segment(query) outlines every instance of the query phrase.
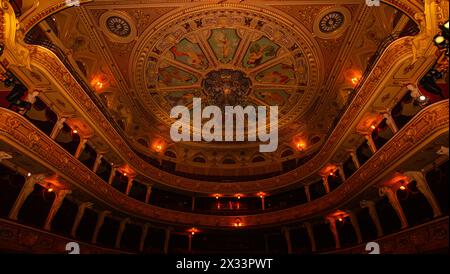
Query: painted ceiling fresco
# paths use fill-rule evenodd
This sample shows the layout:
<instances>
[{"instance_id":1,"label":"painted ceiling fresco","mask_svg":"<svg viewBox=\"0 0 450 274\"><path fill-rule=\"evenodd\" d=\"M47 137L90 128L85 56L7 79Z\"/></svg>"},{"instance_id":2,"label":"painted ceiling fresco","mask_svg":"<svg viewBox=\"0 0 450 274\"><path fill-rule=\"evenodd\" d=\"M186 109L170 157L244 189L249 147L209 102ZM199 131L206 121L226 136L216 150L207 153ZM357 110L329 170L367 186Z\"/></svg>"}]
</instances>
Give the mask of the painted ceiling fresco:
<instances>
[{"instance_id":1,"label":"painted ceiling fresco","mask_svg":"<svg viewBox=\"0 0 450 274\"><path fill-rule=\"evenodd\" d=\"M308 66L305 58L294 58L287 48L269 38L262 32L242 28L218 27L189 33L177 41L158 56L152 56L149 60L147 79L147 88L153 94L154 100L159 102L158 107L165 113L170 113L170 108L176 105L192 106L192 98L199 97L212 105L234 105L277 106L282 109L290 98L297 90L306 88L308 81ZM300 57L303 53L297 53Z\"/></svg>"}]
</instances>

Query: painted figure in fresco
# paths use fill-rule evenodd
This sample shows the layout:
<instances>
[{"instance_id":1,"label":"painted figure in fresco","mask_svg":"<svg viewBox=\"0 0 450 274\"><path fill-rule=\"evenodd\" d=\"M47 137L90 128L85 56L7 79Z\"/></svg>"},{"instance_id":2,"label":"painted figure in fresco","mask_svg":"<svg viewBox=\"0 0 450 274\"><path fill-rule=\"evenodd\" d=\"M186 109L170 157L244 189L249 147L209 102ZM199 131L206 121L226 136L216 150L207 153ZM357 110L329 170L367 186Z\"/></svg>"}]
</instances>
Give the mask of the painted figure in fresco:
<instances>
[{"instance_id":1,"label":"painted figure in fresco","mask_svg":"<svg viewBox=\"0 0 450 274\"><path fill-rule=\"evenodd\" d=\"M166 98L173 106L180 105L185 105L193 100L194 96L198 96L198 93L187 92L181 91L183 92L177 92L167 95Z\"/></svg>"},{"instance_id":2,"label":"painted figure in fresco","mask_svg":"<svg viewBox=\"0 0 450 274\"><path fill-rule=\"evenodd\" d=\"M183 75L180 70L176 69L161 69L159 72L159 80L164 83L164 84L169 85L172 83L191 83L194 81L193 77L187 74Z\"/></svg>"},{"instance_id":3,"label":"painted figure in fresco","mask_svg":"<svg viewBox=\"0 0 450 274\"><path fill-rule=\"evenodd\" d=\"M285 84L289 83L292 79L294 79L293 75L294 73L294 67L291 65L281 64L277 66L264 72L257 75L257 81L262 82L268 83Z\"/></svg>"},{"instance_id":4,"label":"painted figure in fresco","mask_svg":"<svg viewBox=\"0 0 450 274\"><path fill-rule=\"evenodd\" d=\"M178 51L177 47L173 47L169 50L174 54L175 58L178 57L187 57L187 61L186 62L196 68L203 68L205 65L204 60L202 55L197 53L193 46L189 44L189 45L185 46L187 47L185 51Z\"/></svg>"},{"instance_id":5,"label":"painted figure in fresco","mask_svg":"<svg viewBox=\"0 0 450 274\"><path fill-rule=\"evenodd\" d=\"M270 57L275 56L276 52L275 48L271 45L266 46L262 47L257 43L256 43L251 46L250 50L250 54L248 59L247 62L248 65L259 65L261 62L264 56L266 56Z\"/></svg>"},{"instance_id":6,"label":"painted figure in fresco","mask_svg":"<svg viewBox=\"0 0 450 274\"><path fill-rule=\"evenodd\" d=\"M279 92L267 91L261 91L260 90L258 98L259 97L271 105L275 105L280 106L284 105L285 99Z\"/></svg>"},{"instance_id":7,"label":"painted figure in fresco","mask_svg":"<svg viewBox=\"0 0 450 274\"><path fill-rule=\"evenodd\" d=\"M222 54L222 58L224 59L228 59L229 56L231 51L230 45L231 43L228 39L224 32L217 32L214 38L215 43L217 44L220 49L221 47Z\"/></svg>"}]
</instances>

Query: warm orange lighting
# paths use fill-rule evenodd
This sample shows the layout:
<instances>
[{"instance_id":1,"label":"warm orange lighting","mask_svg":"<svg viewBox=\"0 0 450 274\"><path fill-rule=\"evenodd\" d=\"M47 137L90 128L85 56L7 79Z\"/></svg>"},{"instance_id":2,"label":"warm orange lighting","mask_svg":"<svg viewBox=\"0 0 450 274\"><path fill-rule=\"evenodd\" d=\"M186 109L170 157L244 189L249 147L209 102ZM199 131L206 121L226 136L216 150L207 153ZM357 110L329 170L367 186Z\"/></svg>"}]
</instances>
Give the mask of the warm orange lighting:
<instances>
[{"instance_id":1,"label":"warm orange lighting","mask_svg":"<svg viewBox=\"0 0 450 274\"><path fill-rule=\"evenodd\" d=\"M53 192L54 190L54 189L50 187L50 188L47 189L48 192Z\"/></svg>"},{"instance_id":2,"label":"warm orange lighting","mask_svg":"<svg viewBox=\"0 0 450 274\"><path fill-rule=\"evenodd\" d=\"M217 199L219 199L219 194L216 194L215 197Z\"/></svg>"},{"instance_id":3,"label":"warm orange lighting","mask_svg":"<svg viewBox=\"0 0 450 274\"><path fill-rule=\"evenodd\" d=\"M160 152L161 152L163 148L161 144L156 144L155 147L155 151L159 153Z\"/></svg>"},{"instance_id":4,"label":"warm orange lighting","mask_svg":"<svg viewBox=\"0 0 450 274\"><path fill-rule=\"evenodd\" d=\"M78 134L78 130L77 129L73 129L72 131L74 134Z\"/></svg>"},{"instance_id":5,"label":"warm orange lighting","mask_svg":"<svg viewBox=\"0 0 450 274\"><path fill-rule=\"evenodd\" d=\"M237 195L237 199L240 199L241 197L241 195Z\"/></svg>"},{"instance_id":6,"label":"warm orange lighting","mask_svg":"<svg viewBox=\"0 0 450 274\"><path fill-rule=\"evenodd\" d=\"M351 81L355 86L359 81L359 77L356 77L356 76L352 78Z\"/></svg>"},{"instance_id":7,"label":"warm orange lighting","mask_svg":"<svg viewBox=\"0 0 450 274\"><path fill-rule=\"evenodd\" d=\"M339 219L338 217L338 221L342 222L343 220L344 219L340 217Z\"/></svg>"},{"instance_id":8,"label":"warm orange lighting","mask_svg":"<svg viewBox=\"0 0 450 274\"><path fill-rule=\"evenodd\" d=\"M262 200L263 199L265 195L264 193L260 193L259 196Z\"/></svg>"},{"instance_id":9,"label":"warm orange lighting","mask_svg":"<svg viewBox=\"0 0 450 274\"><path fill-rule=\"evenodd\" d=\"M334 173L332 172L328 175L333 176L334 176Z\"/></svg>"},{"instance_id":10,"label":"warm orange lighting","mask_svg":"<svg viewBox=\"0 0 450 274\"><path fill-rule=\"evenodd\" d=\"M122 174L125 176L127 176L127 173Z\"/></svg>"},{"instance_id":11,"label":"warm orange lighting","mask_svg":"<svg viewBox=\"0 0 450 274\"><path fill-rule=\"evenodd\" d=\"M298 150L303 151L305 147L305 144L301 142L298 142L296 145Z\"/></svg>"},{"instance_id":12,"label":"warm orange lighting","mask_svg":"<svg viewBox=\"0 0 450 274\"><path fill-rule=\"evenodd\" d=\"M403 186L398 187L401 188L399 189L403 191L406 190L406 187L402 185Z\"/></svg>"},{"instance_id":13,"label":"warm orange lighting","mask_svg":"<svg viewBox=\"0 0 450 274\"><path fill-rule=\"evenodd\" d=\"M376 126L375 125L371 125L370 127L372 130L376 129Z\"/></svg>"},{"instance_id":14,"label":"warm orange lighting","mask_svg":"<svg viewBox=\"0 0 450 274\"><path fill-rule=\"evenodd\" d=\"M31 177L32 174L29 172L28 171L27 177Z\"/></svg>"}]
</instances>

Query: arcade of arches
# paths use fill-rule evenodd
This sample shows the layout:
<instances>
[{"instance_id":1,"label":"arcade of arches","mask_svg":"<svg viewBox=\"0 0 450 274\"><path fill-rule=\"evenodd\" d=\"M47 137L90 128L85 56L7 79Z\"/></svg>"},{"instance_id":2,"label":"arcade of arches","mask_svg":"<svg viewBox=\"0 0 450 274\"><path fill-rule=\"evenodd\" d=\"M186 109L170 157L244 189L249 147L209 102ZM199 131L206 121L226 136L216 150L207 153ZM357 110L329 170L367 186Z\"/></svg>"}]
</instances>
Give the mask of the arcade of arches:
<instances>
[{"instance_id":1,"label":"arcade of arches","mask_svg":"<svg viewBox=\"0 0 450 274\"><path fill-rule=\"evenodd\" d=\"M385 0L378 6L370 6L359 0L276 1L254 0L203 1L21 0L0 0L0 252L67 253L65 246L67 242L79 242L82 253L245 254L365 253L366 242L376 241L383 253L448 253L448 128L448 0ZM279 137L277 151L260 154L258 142L173 142L170 137L171 108L181 105L191 109L195 96L207 105L279 106ZM447 39L444 46L435 42L438 34Z\"/></svg>"}]
</instances>

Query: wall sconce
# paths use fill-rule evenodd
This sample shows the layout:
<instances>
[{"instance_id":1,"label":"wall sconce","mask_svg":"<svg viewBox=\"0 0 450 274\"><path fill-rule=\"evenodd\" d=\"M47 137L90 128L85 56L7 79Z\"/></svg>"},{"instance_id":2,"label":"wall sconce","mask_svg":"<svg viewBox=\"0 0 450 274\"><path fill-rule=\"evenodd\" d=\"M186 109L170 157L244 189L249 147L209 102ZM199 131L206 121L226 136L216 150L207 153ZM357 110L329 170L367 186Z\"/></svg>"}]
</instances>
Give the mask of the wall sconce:
<instances>
[{"instance_id":1,"label":"wall sconce","mask_svg":"<svg viewBox=\"0 0 450 274\"><path fill-rule=\"evenodd\" d=\"M355 77L357 76L351 78L351 80L352 84L356 85L359 81L360 80L359 77Z\"/></svg>"},{"instance_id":2,"label":"wall sconce","mask_svg":"<svg viewBox=\"0 0 450 274\"><path fill-rule=\"evenodd\" d=\"M297 150L301 151L304 151L305 147L305 144L303 142L299 142L296 144Z\"/></svg>"},{"instance_id":3,"label":"wall sconce","mask_svg":"<svg viewBox=\"0 0 450 274\"><path fill-rule=\"evenodd\" d=\"M235 221L234 226L237 227L241 227L242 226L242 222L241 222L240 218L236 218Z\"/></svg>"},{"instance_id":4,"label":"wall sconce","mask_svg":"<svg viewBox=\"0 0 450 274\"><path fill-rule=\"evenodd\" d=\"M51 184L47 184L47 192L51 193L52 191L53 193L54 189Z\"/></svg>"}]
</instances>

